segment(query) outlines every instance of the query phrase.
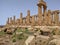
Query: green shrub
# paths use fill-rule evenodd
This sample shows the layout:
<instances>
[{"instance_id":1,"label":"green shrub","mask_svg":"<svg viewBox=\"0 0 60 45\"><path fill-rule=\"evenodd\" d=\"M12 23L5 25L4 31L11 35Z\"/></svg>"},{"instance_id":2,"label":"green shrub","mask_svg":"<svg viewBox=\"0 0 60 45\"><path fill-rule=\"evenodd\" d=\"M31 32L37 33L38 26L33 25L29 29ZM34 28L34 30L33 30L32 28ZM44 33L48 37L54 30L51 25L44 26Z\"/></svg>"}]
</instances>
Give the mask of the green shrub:
<instances>
[{"instance_id":1,"label":"green shrub","mask_svg":"<svg viewBox=\"0 0 60 45\"><path fill-rule=\"evenodd\" d=\"M0 31L0 35L4 35L6 33L4 31Z\"/></svg>"},{"instance_id":2,"label":"green shrub","mask_svg":"<svg viewBox=\"0 0 60 45\"><path fill-rule=\"evenodd\" d=\"M20 40L24 38L24 35L22 34L20 34L16 37Z\"/></svg>"},{"instance_id":3,"label":"green shrub","mask_svg":"<svg viewBox=\"0 0 60 45\"><path fill-rule=\"evenodd\" d=\"M55 35L54 29L52 32L53 35Z\"/></svg>"},{"instance_id":4,"label":"green shrub","mask_svg":"<svg viewBox=\"0 0 60 45\"><path fill-rule=\"evenodd\" d=\"M16 39L14 37L12 41L15 42L16 42Z\"/></svg>"}]
</instances>

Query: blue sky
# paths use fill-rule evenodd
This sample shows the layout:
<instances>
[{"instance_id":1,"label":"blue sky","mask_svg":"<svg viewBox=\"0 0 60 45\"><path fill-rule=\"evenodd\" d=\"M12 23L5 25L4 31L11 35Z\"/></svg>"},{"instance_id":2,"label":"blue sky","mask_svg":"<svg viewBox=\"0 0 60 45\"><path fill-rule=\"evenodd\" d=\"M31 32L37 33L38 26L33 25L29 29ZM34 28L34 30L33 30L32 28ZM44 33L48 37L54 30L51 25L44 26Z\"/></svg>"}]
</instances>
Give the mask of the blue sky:
<instances>
[{"instance_id":1,"label":"blue sky","mask_svg":"<svg viewBox=\"0 0 60 45\"><path fill-rule=\"evenodd\" d=\"M20 12L22 12L24 17L25 16L27 15L27 10L30 10L32 16L33 15L38 13L38 7L37 6L38 0L0 0L0 25L2 25L6 24L7 18L9 17L13 17L15 14L16 18L19 18L20 14ZM46 3L47 1L47 7L48 5L47 9L54 10L60 10L60 0L45 0Z\"/></svg>"}]
</instances>

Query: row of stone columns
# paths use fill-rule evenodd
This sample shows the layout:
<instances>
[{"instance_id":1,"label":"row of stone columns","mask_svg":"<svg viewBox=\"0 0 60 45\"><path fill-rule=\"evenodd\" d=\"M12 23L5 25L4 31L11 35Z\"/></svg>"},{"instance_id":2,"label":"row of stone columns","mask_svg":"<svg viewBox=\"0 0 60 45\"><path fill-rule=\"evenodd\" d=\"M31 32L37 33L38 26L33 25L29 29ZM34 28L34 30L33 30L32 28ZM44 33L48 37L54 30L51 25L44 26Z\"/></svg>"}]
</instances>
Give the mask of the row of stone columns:
<instances>
[{"instance_id":1,"label":"row of stone columns","mask_svg":"<svg viewBox=\"0 0 60 45\"><path fill-rule=\"evenodd\" d=\"M12 20L12 16L11 18L8 18L7 23L7 24L11 24L9 25L13 24L24 25L37 25L41 26L42 24L42 26L49 25L47 26L54 25L59 25L59 10L53 11L53 12L50 10L47 11L47 9L46 2L45 2L42 0L40 0L38 4L37 3L38 9L38 15L36 16L30 16L30 10L27 11L27 15L24 19L23 16L23 15L24 14L20 13L20 18L16 20L14 15ZM42 9L43 9L43 10L42 11ZM36 22L36 20L37 20L37 21Z\"/></svg>"},{"instance_id":2,"label":"row of stone columns","mask_svg":"<svg viewBox=\"0 0 60 45\"><path fill-rule=\"evenodd\" d=\"M48 12L46 10L47 10L46 2L43 1L43 0L40 0L39 3L37 4L38 5L38 25L49 25L50 26L50 25L58 25L59 24L59 15L58 14L59 14L59 11L57 10L57 11L53 11L53 15L52 14L51 10L48 10ZM43 10L42 9L43 9ZM54 15L54 16L53 16ZM53 21L54 20L54 21Z\"/></svg>"},{"instance_id":3,"label":"row of stone columns","mask_svg":"<svg viewBox=\"0 0 60 45\"><path fill-rule=\"evenodd\" d=\"M53 14L53 19L54 25L59 25L59 10L56 10L51 13L53 13L52 16Z\"/></svg>"},{"instance_id":4,"label":"row of stone columns","mask_svg":"<svg viewBox=\"0 0 60 45\"><path fill-rule=\"evenodd\" d=\"M33 25L32 22L33 24L35 19L34 18L36 17L32 16L31 18L30 14L30 10L27 11L27 16L24 18L22 13L20 13L20 18L18 19L17 20L15 16L14 15L12 19L12 17L8 18L7 23L7 24L14 25L14 24L17 25L17 24L20 25Z\"/></svg>"},{"instance_id":5,"label":"row of stone columns","mask_svg":"<svg viewBox=\"0 0 60 45\"><path fill-rule=\"evenodd\" d=\"M12 17L8 18L7 23L8 24L13 25L11 24L15 25L13 24L18 25L16 24L21 25L37 25L37 23L40 27L40 24L43 26L46 25L50 26L53 25L59 25L59 11L57 10L53 11L53 12L50 10L47 11L49 12L45 11L45 13L40 17L43 17L43 19L41 20L37 20L41 18L38 17L38 15L34 16L30 16L30 12L29 9L27 15L24 19L23 16L23 15L24 14L20 13L20 19L17 19L17 21L15 16L14 15L12 20ZM40 21L42 22L40 23L39 24Z\"/></svg>"}]
</instances>

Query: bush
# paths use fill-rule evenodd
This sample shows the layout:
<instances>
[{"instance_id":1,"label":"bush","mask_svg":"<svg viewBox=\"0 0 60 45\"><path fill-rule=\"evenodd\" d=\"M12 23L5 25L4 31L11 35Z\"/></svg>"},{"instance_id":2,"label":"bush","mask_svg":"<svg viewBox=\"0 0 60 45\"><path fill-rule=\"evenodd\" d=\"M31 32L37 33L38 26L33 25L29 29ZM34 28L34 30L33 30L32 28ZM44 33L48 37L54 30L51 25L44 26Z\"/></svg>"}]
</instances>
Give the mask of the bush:
<instances>
[{"instance_id":1,"label":"bush","mask_svg":"<svg viewBox=\"0 0 60 45\"><path fill-rule=\"evenodd\" d=\"M17 39L13 38L13 42L16 42L16 40Z\"/></svg>"},{"instance_id":2,"label":"bush","mask_svg":"<svg viewBox=\"0 0 60 45\"><path fill-rule=\"evenodd\" d=\"M20 40L24 38L24 35L22 34L20 34L16 37Z\"/></svg>"},{"instance_id":3,"label":"bush","mask_svg":"<svg viewBox=\"0 0 60 45\"><path fill-rule=\"evenodd\" d=\"M4 35L6 33L4 31L0 31L0 35Z\"/></svg>"},{"instance_id":4,"label":"bush","mask_svg":"<svg viewBox=\"0 0 60 45\"><path fill-rule=\"evenodd\" d=\"M53 35L55 35L54 29L52 32Z\"/></svg>"}]
</instances>

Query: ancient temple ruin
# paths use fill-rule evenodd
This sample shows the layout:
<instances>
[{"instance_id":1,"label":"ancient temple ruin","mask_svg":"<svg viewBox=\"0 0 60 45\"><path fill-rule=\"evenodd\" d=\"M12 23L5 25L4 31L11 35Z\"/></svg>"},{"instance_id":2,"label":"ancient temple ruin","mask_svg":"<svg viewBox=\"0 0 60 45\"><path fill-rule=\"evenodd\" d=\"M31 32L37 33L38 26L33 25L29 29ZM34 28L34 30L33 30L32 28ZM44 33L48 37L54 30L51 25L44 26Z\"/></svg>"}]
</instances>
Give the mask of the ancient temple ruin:
<instances>
[{"instance_id":1,"label":"ancient temple ruin","mask_svg":"<svg viewBox=\"0 0 60 45\"><path fill-rule=\"evenodd\" d=\"M27 16L25 17L24 18L22 13L20 13L20 18L18 19L17 20L15 16L14 15L12 20L12 17L8 18L6 25L13 25L26 26L60 26L59 15L60 11L58 10L53 11L49 10L47 10L47 5L45 1L41 0L39 0L38 5L37 3L38 9L38 14L36 15L30 16L30 10L27 11ZM43 9L43 10L42 11L42 9Z\"/></svg>"}]
</instances>

